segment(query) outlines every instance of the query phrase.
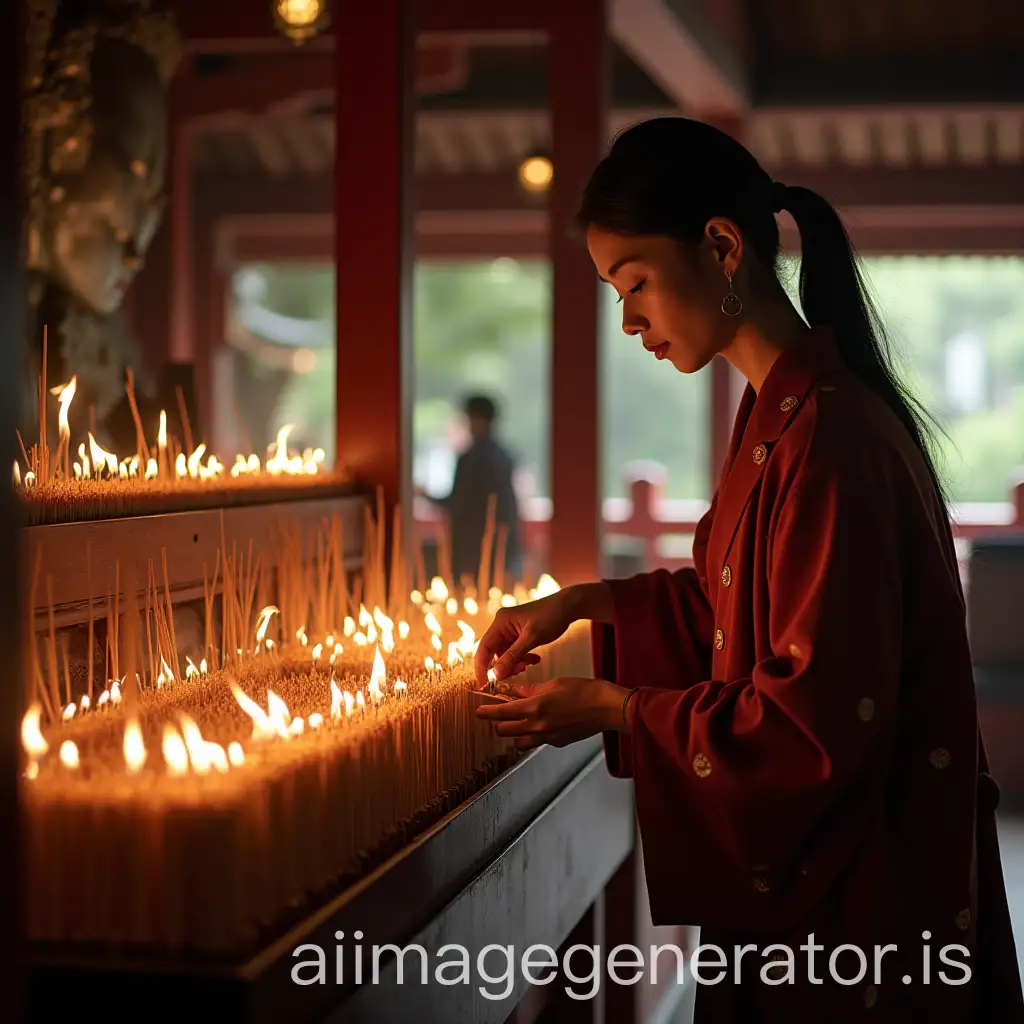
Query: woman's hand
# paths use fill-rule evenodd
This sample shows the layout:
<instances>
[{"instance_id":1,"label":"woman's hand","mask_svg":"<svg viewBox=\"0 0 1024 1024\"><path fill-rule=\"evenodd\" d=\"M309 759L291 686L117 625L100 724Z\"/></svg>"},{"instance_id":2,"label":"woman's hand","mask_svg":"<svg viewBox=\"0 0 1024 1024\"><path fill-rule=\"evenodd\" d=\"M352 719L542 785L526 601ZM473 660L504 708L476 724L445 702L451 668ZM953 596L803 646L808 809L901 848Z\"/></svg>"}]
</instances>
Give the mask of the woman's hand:
<instances>
[{"instance_id":1,"label":"woman's hand","mask_svg":"<svg viewBox=\"0 0 1024 1024\"><path fill-rule=\"evenodd\" d=\"M517 749L526 750L545 744L561 747L605 731L626 731L627 727L622 715L622 705L628 690L603 680L566 677L541 683L512 688L519 698L505 702L481 705L476 712L478 717L493 722L496 735L514 738Z\"/></svg>"},{"instance_id":2,"label":"woman's hand","mask_svg":"<svg viewBox=\"0 0 1024 1024\"><path fill-rule=\"evenodd\" d=\"M486 686L488 670L493 667L495 678L501 680L524 670L527 666L539 663L540 657L531 653L534 648L552 643L562 636L576 618L574 601L570 590L564 590L522 605L499 609L493 621L479 642L475 657L475 674L479 685Z\"/></svg>"}]
</instances>

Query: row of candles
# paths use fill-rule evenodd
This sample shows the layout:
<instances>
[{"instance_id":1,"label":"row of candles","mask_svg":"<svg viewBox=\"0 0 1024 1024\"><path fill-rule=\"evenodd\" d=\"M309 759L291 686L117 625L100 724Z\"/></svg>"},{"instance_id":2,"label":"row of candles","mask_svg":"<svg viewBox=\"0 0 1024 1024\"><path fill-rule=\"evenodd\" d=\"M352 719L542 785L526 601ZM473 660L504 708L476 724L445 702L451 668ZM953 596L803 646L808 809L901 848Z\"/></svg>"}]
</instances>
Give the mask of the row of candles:
<instances>
[{"instance_id":1,"label":"row of candles","mask_svg":"<svg viewBox=\"0 0 1024 1024\"><path fill-rule=\"evenodd\" d=\"M327 456L322 448L307 448L300 454L289 455L288 438L295 425L289 423L279 429L275 442L270 445L265 463L254 453L247 455L237 454L230 469L213 454L207 454L207 445L200 442L189 456L179 451L172 467L168 457L167 411L160 412L155 453L120 458L100 445L90 431L87 435L88 443L80 442L77 449L78 459L72 462L70 458L71 446L69 410L77 389L77 378L73 377L69 383L55 387L50 392L58 398L58 429L59 443L56 462L58 471L63 464L65 477L80 480L135 480L208 481L220 479L226 472L233 478L266 474L273 476L318 475ZM38 485L36 473L28 466L24 472L16 459L13 465L13 483L27 489Z\"/></svg>"},{"instance_id":2,"label":"row of candles","mask_svg":"<svg viewBox=\"0 0 1024 1024\"><path fill-rule=\"evenodd\" d=\"M367 715L367 704L375 711L388 699L386 666L382 652L391 653L411 632L409 622L395 622L376 607L372 613L360 606L358 618L346 617L340 634L360 648L374 645L374 657L365 695L361 688L354 693L340 688L332 674L330 682L331 703L327 716L316 711L307 718L292 717L285 701L268 687L266 711L234 682L228 684L237 702L253 722L251 741L259 742L277 739L289 740L303 734L307 726L313 730ZM223 773L245 764L245 749L237 739L225 747L205 739L198 724L189 716L179 711L178 726L168 722L163 730L162 753L168 775ZM410 602L421 611L431 645L440 657L424 656L424 667L428 676L445 671L442 617L454 618L463 610L469 618L480 614L480 604L469 595L459 604L440 577L435 577L425 594L413 590ZM21 740L28 760L25 777L33 780L38 774L40 761L51 749L40 728L41 706L33 704L22 719ZM62 709L63 723L91 710L95 712L120 706L125 680L111 680L92 708L88 695ZM134 775L142 771L148 756L137 717L126 720L122 751L127 771ZM542 576L535 588L518 594L503 594L495 587L489 592L486 610L492 616L499 607L537 599L560 589L551 576ZM447 666L453 669L475 653L479 642L471 625L456 617L460 638L447 644ZM278 608L268 605L259 613L253 651L245 652L254 658L277 650L272 639L265 635ZM311 646L312 663L333 666L345 647L332 633ZM59 746L59 760L67 770L76 771L81 764L77 745L67 739ZM210 672L205 658L197 665L188 657L185 680L206 677ZM155 685L158 690L177 681L163 657ZM409 688L406 680L395 679L390 696L401 701ZM295 640L303 648L311 647L305 627L297 629Z\"/></svg>"}]
</instances>

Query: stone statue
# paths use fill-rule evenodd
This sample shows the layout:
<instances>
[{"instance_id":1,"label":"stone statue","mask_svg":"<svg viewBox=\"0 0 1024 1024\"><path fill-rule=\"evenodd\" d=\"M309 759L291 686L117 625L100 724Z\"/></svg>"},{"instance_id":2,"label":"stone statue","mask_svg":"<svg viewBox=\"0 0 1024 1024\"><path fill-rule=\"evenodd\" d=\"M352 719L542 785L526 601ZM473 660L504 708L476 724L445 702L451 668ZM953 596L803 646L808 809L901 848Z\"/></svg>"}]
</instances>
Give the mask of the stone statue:
<instances>
[{"instance_id":1,"label":"stone statue","mask_svg":"<svg viewBox=\"0 0 1024 1024\"><path fill-rule=\"evenodd\" d=\"M136 448L125 396L126 371L131 367L142 404L149 388L138 347L121 305L138 272L163 214L168 157L168 87L180 58L180 43L171 15L153 10L147 0L28 0L26 63L26 260L30 292L30 373L25 445L34 441L38 406L36 386L41 364L43 329L47 328L47 384L51 387L77 377L77 391L71 410L72 438L83 439L93 419L99 441L127 454ZM50 397L50 436L56 445L56 399Z\"/></svg>"}]
</instances>

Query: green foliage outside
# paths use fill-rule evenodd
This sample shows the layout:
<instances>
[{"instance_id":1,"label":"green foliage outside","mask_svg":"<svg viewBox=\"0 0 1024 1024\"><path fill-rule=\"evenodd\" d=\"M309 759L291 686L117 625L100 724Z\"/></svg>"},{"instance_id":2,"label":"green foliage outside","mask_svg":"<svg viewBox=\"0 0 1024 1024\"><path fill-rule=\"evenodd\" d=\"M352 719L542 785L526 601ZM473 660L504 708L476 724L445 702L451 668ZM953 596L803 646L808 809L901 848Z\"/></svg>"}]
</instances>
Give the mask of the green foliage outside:
<instances>
[{"instance_id":1,"label":"green foliage outside","mask_svg":"<svg viewBox=\"0 0 1024 1024\"><path fill-rule=\"evenodd\" d=\"M869 280L897 347L897 356L910 383L950 436L942 442L941 463L954 501L1005 501L1024 462L1024 260L1012 258L948 258L884 257L865 260ZM503 434L536 481L536 494L549 494L547 453L550 331L550 272L546 263L500 260L492 262L419 264L415 277L414 333L416 365L414 431L418 451L440 443L464 393L481 389L497 398L503 409ZM708 499L708 372L685 378L644 352L638 339L623 336L612 290L602 293L601 371L604 492L608 496L624 495L623 469L631 460L655 460L667 468L666 494L671 497ZM324 341L313 373L292 376L271 416L276 422L293 422L317 437L332 456L334 271L329 267L260 267L267 285L261 302L278 313L325 321ZM951 398L947 364L951 340L966 334L974 334L983 357L978 408L958 407ZM786 283L794 293L798 274L792 263Z\"/></svg>"}]
</instances>

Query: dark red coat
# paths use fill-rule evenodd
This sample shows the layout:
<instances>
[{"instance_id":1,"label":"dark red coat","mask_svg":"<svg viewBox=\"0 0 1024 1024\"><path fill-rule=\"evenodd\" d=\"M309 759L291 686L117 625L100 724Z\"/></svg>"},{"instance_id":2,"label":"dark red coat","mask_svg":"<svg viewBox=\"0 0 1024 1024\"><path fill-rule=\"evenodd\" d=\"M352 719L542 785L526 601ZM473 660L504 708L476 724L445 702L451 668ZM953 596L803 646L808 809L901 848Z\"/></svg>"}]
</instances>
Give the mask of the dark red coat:
<instances>
[{"instance_id":1,"label":"dark red coat","mask_svg":"<svg viewBox=\"0 0 1024 1024\"><path fill-rule=\"evenodd\" d=\"M778 359L757 396L749 387L740 407L720 487L694 538L694 568L612 581L615 625L594 628L595 664L601 676L639 690L631 700L632 736L606 735L607 762L614 776L633 776L653 922L700 925L702 943L720 946L730 959L737 944L757 947L741 957L743 985L737 987L732 965L722 982L698 986L697 1022L756 1024L769 1021L1018 1024L1024 1008L993 817L999 792L988 771L980 736L962 593L949 525L917 449L890 410L846 369L830 337L816 332ZM867 956L867 975L851 986L830 982L829 955L848 942ZM771 943L787 944L794 952L793 984L767 985L760 980ZM958 981L966 971L940 961L939 950L962 944L970 955L949 950L948 959L969 965L973 980L959 987L941 983L939 970ZM813 974L825 984L808 984L807 934L819 945ZM855 978L860 963L847 952L835 962L840 976ZM930 947L930 984L923 985L925 945ZM897 946L882 955L876 980L874 947Z\"/></svg>"}]
</instances>

